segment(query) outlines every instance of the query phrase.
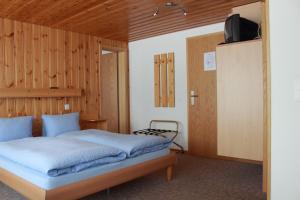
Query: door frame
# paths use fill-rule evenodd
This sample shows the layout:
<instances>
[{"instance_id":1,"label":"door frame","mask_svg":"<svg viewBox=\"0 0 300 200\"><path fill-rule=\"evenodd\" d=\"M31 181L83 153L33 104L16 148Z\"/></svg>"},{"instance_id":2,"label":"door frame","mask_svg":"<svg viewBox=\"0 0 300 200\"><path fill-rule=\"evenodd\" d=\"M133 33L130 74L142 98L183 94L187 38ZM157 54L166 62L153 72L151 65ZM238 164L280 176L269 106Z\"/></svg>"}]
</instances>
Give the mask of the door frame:
<instances>
[{"instance_id":1,"label":"door frame","mask_svg":"<svg viewBox=\"0 0 300 200\"><path fill-rule=\"evenodd\" d=\"M269 0L265 0L263 3L262 10L263 15L262 16L262 30L263 52L263 56L264 64L263 62L264 70L263 74L264 78L264 132L263 141L264 145L263 147L264 151L263 168L263 191L267 193L267 199L270 200L271 198L271 141L271 78L270 49L270 45L269 12Z\"/></svg>"},{"instance_id":2,"label":"door frame","mask_svg":"<svg viewBox=\"0 0 300 200\"><path fill-rule=\"evenodd\" d=\"M128 51L128 47L122 47L112 46L108 44L102 43L102 45L100 45L100 51L102 56L102 50L106 50L110 51L115 52L117 53L118 65L118 90L119 122L119 132L121 133L125 133L129 134L130 132L130 113L129 80L129 72ZM101 58L100 61L100 73L98 74L101 74ZM101 112L101 105L100 107L100 114ZM99 83L100 88L99 89L101 88L100 84Z\"/></svg>"}]
</instances>

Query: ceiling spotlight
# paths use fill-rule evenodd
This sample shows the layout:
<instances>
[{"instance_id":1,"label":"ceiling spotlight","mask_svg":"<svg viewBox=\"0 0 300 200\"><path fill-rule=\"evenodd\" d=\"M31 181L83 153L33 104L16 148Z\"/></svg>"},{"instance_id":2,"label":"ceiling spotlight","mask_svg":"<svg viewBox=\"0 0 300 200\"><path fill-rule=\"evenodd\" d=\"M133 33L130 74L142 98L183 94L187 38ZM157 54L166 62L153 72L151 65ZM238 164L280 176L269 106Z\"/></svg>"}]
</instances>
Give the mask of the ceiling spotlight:
<instances>
[{"instance_id":1,"label":"ceiling spotlight","mask_svg":"<svg viewBox=\"0 0 300 200\"><path fill-rule=\"evenodd\" d=\"M166 2L165 5L165 7L176 7L178 5L176 3L172 2Z\"/></svg>"},{"instance_id":2,"label":"ceiling spotlight","mask_svg":"<svg viewBox=\"0 0 300 200\"><path fill-rule=\"evenodd\" d=\"M153 16L157 16L159 13L159 8L157 8L153 15Z\"/></svg>"},{"instance_id":3,"label":"ceiling spotlight","mask_svg":"<svg viewBox=\"0 0 300 200\"><path fill-rule=\"evenodd\" d=\"M153 16L157 16L159 14L160 10L160 8L173 9L175 9L173 8L181 10L184 16L187 16L187 12L183 6L182 8L182 6L171 1L169 1L160 6L156 8L155 12L154 12Z\"/></svg>"},{"instance_id":4,"label":"ceiling spotlight","mask_svg":"<svg viewBox=\"0 0 300 200\"><path fill-rule=\"evenodd\" d=\"M183 8L181 8L182 11L184 16L187 16L187 13L185 9Z\"/></svg>"}]
</instances>

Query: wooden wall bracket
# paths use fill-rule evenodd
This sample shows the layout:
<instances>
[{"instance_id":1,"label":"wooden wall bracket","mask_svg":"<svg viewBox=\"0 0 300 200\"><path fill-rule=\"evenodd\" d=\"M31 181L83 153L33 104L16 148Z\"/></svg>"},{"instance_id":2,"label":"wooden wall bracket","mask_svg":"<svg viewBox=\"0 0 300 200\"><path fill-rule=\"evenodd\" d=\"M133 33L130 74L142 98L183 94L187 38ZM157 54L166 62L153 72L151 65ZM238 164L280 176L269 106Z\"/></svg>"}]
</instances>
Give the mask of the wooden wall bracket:
<instances>
[{"instance_id":1,"label":"wooden wall bracket","mask_svg":"<svg viewBox=\"0 0 300 200\"><path fill-rule=\"evenodd\" d=\"M34 89L18 88L0 88L0 98L49 98L68 97L79 97L83 94L81 89L48 89L38 88Z\"/></svg>"}]
</instances>

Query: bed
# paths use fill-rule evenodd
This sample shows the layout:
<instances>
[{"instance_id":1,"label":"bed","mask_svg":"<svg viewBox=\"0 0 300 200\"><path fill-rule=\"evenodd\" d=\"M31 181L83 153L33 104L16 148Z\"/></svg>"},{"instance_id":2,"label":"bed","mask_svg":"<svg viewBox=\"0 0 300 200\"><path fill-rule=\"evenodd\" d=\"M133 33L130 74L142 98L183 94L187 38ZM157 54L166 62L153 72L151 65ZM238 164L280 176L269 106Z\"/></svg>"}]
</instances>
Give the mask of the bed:
<instances>
[{"instance_id":1,"label":"bed","mask_svg":"<svg viewBox=\"0 0 300 200\"><path fill-rule=\"evenodd\" d=\"M0 156L0 179L1 181L26 197L30 199L51 199L77 199L117 185L146 175L157 170L166 169L166 177L169 182L172 177L173 167L176 161L176 157L175 154L171 153L168 148L159 148L152 151L143 152L138 155L130 156L130 152L127 152L127 158L125 159L103 165L100 165L81 170L75 173L64 174L55 176L51 176L14 161L13 159L8 159L4 156ZM84 131L85 135L81 138L81 134L75 133L70 134L67 138L81 140L84 142L93 142L86 140L88 134ZM88 133L92 136L96 134L94 129ZM96 142L95 145L102 145Z\"/></svg>"}]
</instances>

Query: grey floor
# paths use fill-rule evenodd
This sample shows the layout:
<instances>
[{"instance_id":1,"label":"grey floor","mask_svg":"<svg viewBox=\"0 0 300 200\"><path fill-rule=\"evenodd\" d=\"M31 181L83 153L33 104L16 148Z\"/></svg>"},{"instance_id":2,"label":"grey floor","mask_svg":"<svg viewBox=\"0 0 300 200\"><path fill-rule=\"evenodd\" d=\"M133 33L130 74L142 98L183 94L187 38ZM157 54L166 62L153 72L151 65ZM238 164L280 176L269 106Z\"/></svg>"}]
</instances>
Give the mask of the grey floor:
<instances>
[{"instance_id":1,"label":"grey floor","mask_svg":"<svg viewBox=\"0 0 300 200\"><path fill-rule=\"evenodd\" d=\"M195 157L187 155L178 154L178 163L175 168L174 179L170 182L165 182L165 173L161 171L116 187L110 189L110 195L105 191L92 195L83 199L84 200L96 200L96 199L111 200L187 200L265 200L266 196L262 192L262 167L258 165L219 160L210 159ZM1 183L0 184L0 200L22 200L26 199Z\"/></svg>"}]
</instances>

